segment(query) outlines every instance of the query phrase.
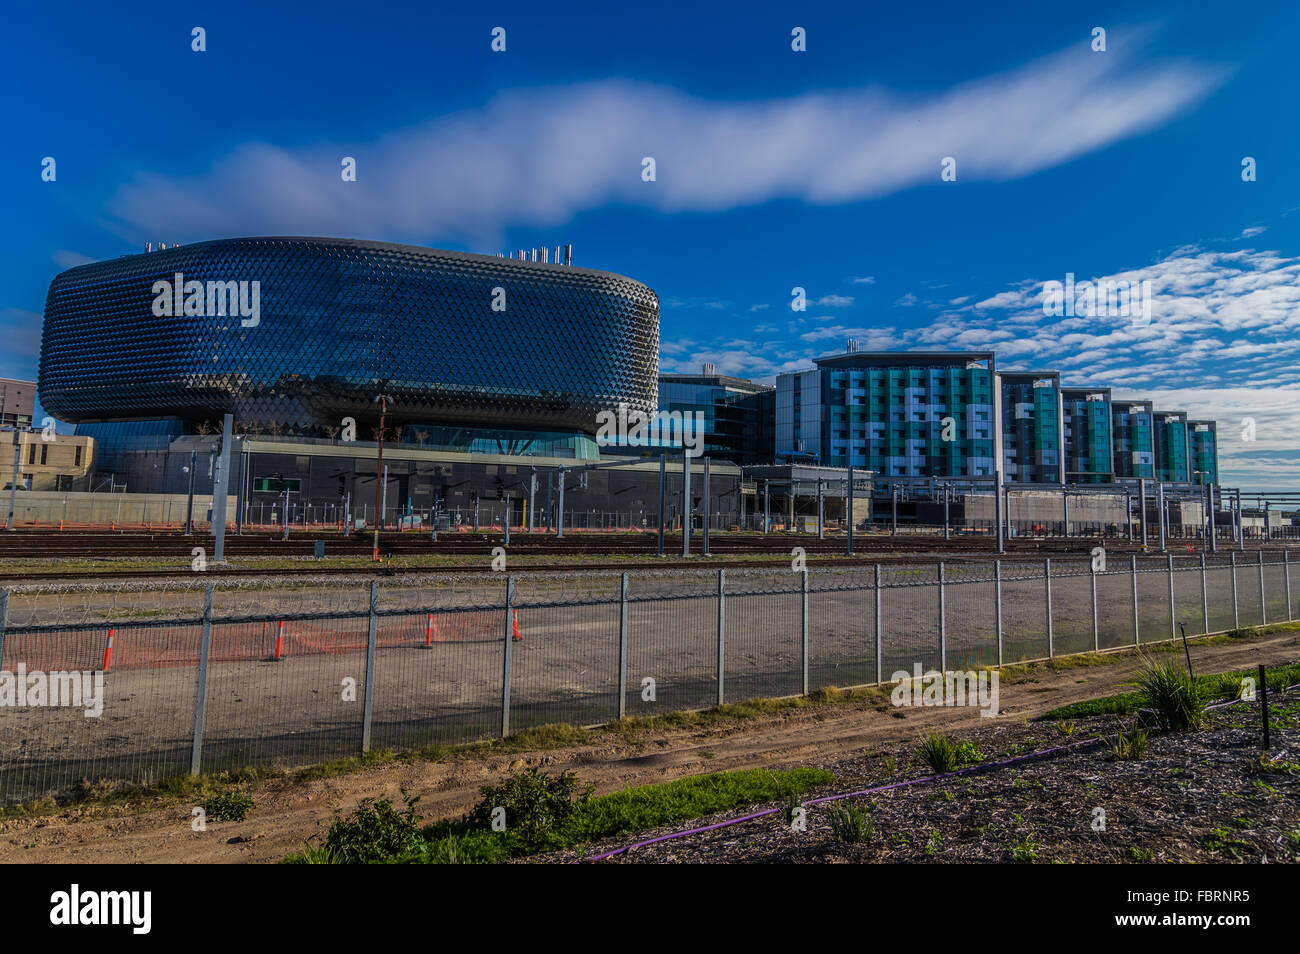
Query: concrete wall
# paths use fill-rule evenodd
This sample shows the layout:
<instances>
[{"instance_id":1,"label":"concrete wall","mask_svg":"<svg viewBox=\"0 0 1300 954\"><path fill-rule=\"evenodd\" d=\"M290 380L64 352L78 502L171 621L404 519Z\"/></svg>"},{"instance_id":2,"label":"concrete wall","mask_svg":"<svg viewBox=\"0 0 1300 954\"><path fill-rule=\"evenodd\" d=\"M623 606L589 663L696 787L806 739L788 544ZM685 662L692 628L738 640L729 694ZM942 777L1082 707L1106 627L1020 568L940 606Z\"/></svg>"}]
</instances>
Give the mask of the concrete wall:
<instances>
[{"instance_id":1,"label":"concrete wall","mask_svg":"<svg viewBox=\"0 0 1300 954\"><path fill-rule=\"evenodd\" d=\"M182 526L185 522L187 498L185 494L143 494L27 491L19 490L15 495L15 520L18 526L35 524L57 526L61 520L67 525L99 525L138 526L157 525ZM192 518L196 524L207 525L212 496L195 494ZM0 497L0 515L7 515L9 494L5 491ZM235 511L235 497L231 494L228 498L228 513L232 521Z\"/></svg>"}]
</instances>

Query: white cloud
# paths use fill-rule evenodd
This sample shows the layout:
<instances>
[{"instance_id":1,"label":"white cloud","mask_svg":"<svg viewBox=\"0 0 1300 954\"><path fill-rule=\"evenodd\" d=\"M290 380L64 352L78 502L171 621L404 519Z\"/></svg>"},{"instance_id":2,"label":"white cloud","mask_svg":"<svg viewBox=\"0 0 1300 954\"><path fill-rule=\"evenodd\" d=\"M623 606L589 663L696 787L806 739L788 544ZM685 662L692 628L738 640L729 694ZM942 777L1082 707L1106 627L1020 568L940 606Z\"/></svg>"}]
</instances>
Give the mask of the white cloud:
<instances>
[{"instance_id":1,"label":"white cloud","mask_svg":"<svg viewBox=\"0 0 1300 954\"><path fill-rule=\"evenodd\" d=\"M254 234L333 234L394 240L496 243L507 225L539 227L562 224L584 211L616 202L670 212L727 210L784 198L825 205L857 201L939 181L939 156L958 156L963 181L1001 181L1026 176L1157 128L1202 100L1226 78L1226 71L1203 64L1092 53L1084 44L932 95L898 94L875 86L751 102L707 101L661 86L616 80L501 93L486 105L392 133L370 143L327 143L290 149L264 142L242 145L196 176L140 172L108 204L123 234L172 233L179 239ZM357 182L341 182L340 161L345 155L357 159ZM657 182L641 180L642 159L656 158Z\"/></svg>"},{"instance_id":2,"label":"white cloud","mask_svg":"<svg viewBox=\"0 0 1300 954\"><path fill-rule=\"evenodd\" d=\"M98 259L73 251L59 249L52 254L52 259L60 268L65 269L96 262Z\"/></svg>"},{"instance_id":3,"label":"white cloud","mask_svg":"<svg viewBox=\"0 0 1300 954\"><path fill-rule=\"evenodd\" d=\"M839 308L840 307L847 307L853 304L854 298L850 296L844 296L833 294L828 294L816 300L811 304L827 307Z\"/></svg>"}]
</instances>

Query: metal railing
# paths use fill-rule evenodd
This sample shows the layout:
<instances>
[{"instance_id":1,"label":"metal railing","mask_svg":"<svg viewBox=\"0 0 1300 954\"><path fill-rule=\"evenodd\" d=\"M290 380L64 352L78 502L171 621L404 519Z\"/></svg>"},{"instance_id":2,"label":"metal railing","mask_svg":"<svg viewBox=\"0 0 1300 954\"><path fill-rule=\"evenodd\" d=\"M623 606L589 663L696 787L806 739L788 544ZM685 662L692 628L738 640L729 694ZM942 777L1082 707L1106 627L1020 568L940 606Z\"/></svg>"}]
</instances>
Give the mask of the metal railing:
<instances>
[{"instance_id":1,"label":"metal railing","mask_svg":"<svg viewBox=\"0 0 1300 954\"><path fill-rule=\"evenodd\" d=\"M899 672L966 670L1131 646L1296 619L1300 596L1286 551L1244 562L1232 551L1217 557L1122 557L1108 565L1089 559L872 565L811 571L723 570L494 578L491 585L401 581L312 586L187 582L162 590L143 585L127 596L108 585L27 584L0 592L0 802L16 802L114 783L148 783L184 773L216 772L263 764L303 766L376 749L409 749L494 738L546 723L589 725L749 699L807 694L823 688L891 683ZM102 679L101 714L88 716L96 700L55 696L62 673L85 673Z\"/></svg>"}]
</instances>

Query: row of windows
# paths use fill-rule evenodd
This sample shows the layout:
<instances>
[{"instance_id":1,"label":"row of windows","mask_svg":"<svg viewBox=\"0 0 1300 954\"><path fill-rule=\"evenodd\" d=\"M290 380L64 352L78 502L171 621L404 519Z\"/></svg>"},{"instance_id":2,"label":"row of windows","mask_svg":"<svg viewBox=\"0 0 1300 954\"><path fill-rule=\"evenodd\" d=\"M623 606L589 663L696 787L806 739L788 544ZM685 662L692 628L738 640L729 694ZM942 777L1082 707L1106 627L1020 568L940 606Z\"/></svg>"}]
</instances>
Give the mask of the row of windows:
<instances>
[{"instance_id":1,"label":"row of windows","mask_svg":"<svg viewBox=\"0 0 1300 954\"><path fill-rule=\"evenodd\" d=\"M48 462L48 455L49 443L42 441L39 446L40 450L40 464L45 466ZM32 465L36 464L37 451L38 445L32 442L29 446L28 464ZM74 466L80 467L82 462L83 446L78 445L74 447Z\"/></svg>"}]
</instances>

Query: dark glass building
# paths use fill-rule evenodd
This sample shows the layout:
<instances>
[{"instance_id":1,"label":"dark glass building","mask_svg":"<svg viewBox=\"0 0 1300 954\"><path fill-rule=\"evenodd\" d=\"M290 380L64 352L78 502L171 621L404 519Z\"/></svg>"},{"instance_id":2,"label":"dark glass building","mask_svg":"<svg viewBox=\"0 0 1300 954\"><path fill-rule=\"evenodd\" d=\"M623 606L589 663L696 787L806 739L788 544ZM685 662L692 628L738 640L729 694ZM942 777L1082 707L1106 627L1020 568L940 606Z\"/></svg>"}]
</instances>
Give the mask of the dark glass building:
<instances>
[{"instance_id":1,"label":"dark glass building","mask_svg":"<svg viewBox=\"0 0 1300 954\"><path fill-rule=\"evenodd\" d=\"M775 388L739 378L714 373L710 366L706 366L701 374L660 374L659 379L659 408L662 412L702 413L705 425L703 454L745 465L770 464L775 457Z\"/></svg>"},{"instance_id":2,"label":"dark glass building","mask_svg":"<svg viewBox=\"0 0 1300 954\"><path fill-rule=\"evenodd\" d=\"M98 422L96 438L123 446L199 432L231 411L245 434L334 439L353 418L358 440L370 440L379 415L375 395L389 394L389 438L432 448L594 457L598 412L623 404L650 413L657 407L658 298L649 287L619 275L564 265L347 239L274 237L220 240L180 246L73 268L54 278L47 297L38 386L42 404L54 417L71 422ZM123 430L101 422L138 422ZM137 434L141 421L161 422Z\"/></svg>"}]
</instances>

